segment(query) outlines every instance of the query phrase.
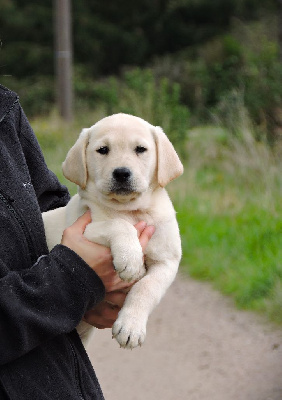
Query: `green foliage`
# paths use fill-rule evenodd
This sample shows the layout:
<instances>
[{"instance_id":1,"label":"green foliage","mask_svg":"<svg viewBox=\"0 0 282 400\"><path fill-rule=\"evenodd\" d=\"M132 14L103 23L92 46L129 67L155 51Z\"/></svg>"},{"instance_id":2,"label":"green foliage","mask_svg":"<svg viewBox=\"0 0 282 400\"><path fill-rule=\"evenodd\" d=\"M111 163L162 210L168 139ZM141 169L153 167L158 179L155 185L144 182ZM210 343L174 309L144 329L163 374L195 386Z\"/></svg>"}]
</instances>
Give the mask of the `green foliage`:
<instances>
[{"instance_id":1,"label":"green foliage","mask_svg":"<svg viewBox=\"0 0 282 400\"><path fill-rule=\"evenodd\" d=\"M2 44L0 55L0 63L1 67L0 71L4 74L12 75L16 78L26 78L50 75L53 73L53 45L53 36L52 31L53 27L52 12L52 1L48 0L43 2L30 1L28 2L20 0L14 1L4 0L1 2L0 25L0 37Z\"/></svg>"},{"instance_id":2,"label":"green foliage","mask_svg":"<svg viewBox=\"0 0 282 400\"><path fill-rule=\"evenodd\" d=\"M44 77L28 78L23 80L19 79L9 76L3 76L0 80L1 84L16 92L19 95L21 103L25 111L29 117L40 115L48 114L52 108L55 101L55 87L53 79L49 77Z\"/></svg>"},{"instance_id":3,"label":"green foliage","mask_svg":"<svg viewBox=\"0 0 282 400\"><path fill-rule=\"evenodd\" d=\"M181 89L182 101L189 106L193 116L193 122L196 126L200 121L211 122L214 118L236 134L234 127L240 125L240 120L236 110L243 104L247 115L257 128L257 137L263 139L266 135L270 143L275 142L279 136L282 124L282 71L277 40L277 20L272 18L265 18L260 21L247 24L234 19L229 33L213 38L204 44L180 53L178 55L156 60L154 64L154 70L161 76L167 76L171 81L180 83Z\"/></svg>"},{"instance_id":4,"label":"green foliage","mask_svg":"<svg viewBox=\"0 0 282 400\"><path fill-rule=\"evenodd\" d=\"M282 125L282 70L279 58L277 19L278 1L272 0L266 3L262 0L218 0L211 2L207 0L167 0L160 2L139 1L132 3L121 1L104 3L97 0L93 1L73 2L74 62L76 109L91 108L104 103L106 114L110 114L121 107L136 114L146 109L146 118L168 126L171 135L178 142L186 129L180 122L186 118L187 106L191 112L190 124L196 124L216 119L236 135L237 108L243 104L249 119L256 125L256 136L261 139L267 138L272 145L281 135ZM33 0L27 3L21 0L10 1L4 0L0 16L0 39L4 43L0 53L1 61L1 82L19 92L24 108L29 116L52 110L55 97L53 81L53 45L52 2L37 3ZM146 101L143 108L136 105L141 101L129 101L130 97L140 96L146 89ZM146 77L147 72L133 72L136 65L145 69L150 66L151 79ZM150 115L147 106L150 102L154 105ZM119 73L119 77L108 78L113 73ZM165 109L172 109L168 115ZM158 95L161 101L156 101Z\"/></svg>"},{"instance_id":5,"label":"green foliage","mask_svg":"<svg viewBox=\"0 0 282 400\"><path fill-rule=\"evenodd\" d=\"M171 83L165 78L161 78L158 82L150 69L144 69L136 68L124 72L120 79L112 77L108 78L96 83L92 82L83 82L79 76L76 78L76 96L77 102L80 108L92 108L101 107L105 110L105 114L109 114L122 112L138 116L157 126L161 126L184 158L185 154L183 144L185 143L188 132L190 117L189 109L181 103L181 95L179 83Z\"/></svg>"},{"instance_id":6,"label":"green foliage","mask_svg":"<svg viewBox=\"0 0 282 400\"><path fill-rule=\"evenodd\" d=\"M101 79L96 81L94 80L85 79L86 71L80 67L75 68L74 81L74 85L75 99L77 107L81 110L82 109L90 110L96 108L98 104L103 104L108 115L112 114L115 107L117 107L119 102L119 81L116 77L112 76L105 79Z\"/></svg>"},{"instance_id":7,"label":"green foliage","mask_svg":"<svg viewBox=\"0 0 282 400\"><path fill-rule=\"evenodd\" d=\"M189 111L187 107L181 104L180 95L180 86L176 83L170 83L166 78L162 78L158 83L150 70L134 69L125 73L120 90L119 97L120 101L115 108L116 112L120 111L138 116L147 120L154 125L162 127L179 151L184 157L183 145L186 141L189 127Z\"/></svg>"},{"instance_id":8,"label":"green foliage","mask_svg":"<svg viewBox=\"0 0 282 400\"><path fill-rule=\"evenodd\" d=\"M144 66L156 55L162 55L176 52L189 46L204 43L212 37L223 33L230 26L231 17L239 17L245 19L257 18L263 10L278 10L275 0L264 1L260 0L164 0L160 1L138 0L131 2L120 0L104 2L97 0L72 1L74 58L76 66L82 66L87 69L87 73L91 78L119 72L123 65L135 65ZM42 2L34 0L27 1L19 0L2 0L0 18L0 38L3 43L1 55L1 63L4 74L12 74L16 79L39 75L53 75L53 2L49 0Z\"/></svg>"}]
</instances>

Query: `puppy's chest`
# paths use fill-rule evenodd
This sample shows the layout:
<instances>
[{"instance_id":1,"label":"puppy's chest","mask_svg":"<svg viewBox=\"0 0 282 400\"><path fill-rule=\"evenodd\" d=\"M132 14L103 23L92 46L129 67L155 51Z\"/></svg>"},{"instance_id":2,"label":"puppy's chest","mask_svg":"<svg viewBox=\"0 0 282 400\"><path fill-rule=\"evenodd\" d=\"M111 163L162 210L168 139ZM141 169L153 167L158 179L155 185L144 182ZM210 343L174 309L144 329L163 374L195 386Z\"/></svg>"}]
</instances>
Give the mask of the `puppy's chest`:
<instances>
[{"instance_id":1,"label":"puppy's chest","mask_svg":"<svg viewBox=\"0 0 282 400\"><path fill-rule=\"evenodd\" d=\"M156 222L155 219L155 218L152 213L150 213L142 211L133 211L133 212L124 218L128 218L128 221L134 224L135 224L138 222L142 221L146 222L147 225L152 225Z\"/></svg>"},{"instance_id":2,"label":"puppy's chest","mask_svg":"<svg viewBox=\"0 0 282 400\"><path fill-rule=\"evenodd\" d=\"M153 213L150 213L142 211L120 212L114 212L110 211L108 212L104 212L98 216L95 217L95 212L93 216L93 221L98 220L100 221L104 220L104 221L116 219L122 219L128 222L133 225L141 221L145 221L147 225L152 225L156 223Z\"/></svg>"}]
</instances>

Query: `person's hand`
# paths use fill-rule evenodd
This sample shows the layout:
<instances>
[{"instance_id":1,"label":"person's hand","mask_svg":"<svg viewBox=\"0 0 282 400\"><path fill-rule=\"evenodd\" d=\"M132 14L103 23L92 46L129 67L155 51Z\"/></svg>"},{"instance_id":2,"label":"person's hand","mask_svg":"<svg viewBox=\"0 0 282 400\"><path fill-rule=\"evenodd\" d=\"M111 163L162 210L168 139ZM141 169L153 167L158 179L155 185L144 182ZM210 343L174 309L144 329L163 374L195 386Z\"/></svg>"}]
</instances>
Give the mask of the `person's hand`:
<instances>
[{"instance_id":1,"label":"person's hand","mask_svg":"<svg viewBox=\"0 0 282 400\"><path fill-rule=\"evenodd\" d=\"M104 246L88 241L83 234L87 225L91 222L91 214L89 210L85 214L78 218L76 222L64 231L61 243L74 251L95 271L102 281L105 287L106 293L125 289L133 285L126 282L122 281L114 269L113 262L110 249ZM145 222L141 221L134 227L136 227L140 243L144 251L148 243L154 232L154 226L146 226Z\"/></svg>"},{"instance_id":2,"label":"person's hand","mask_svg":"<svg viewBox=\"0 0 282 400\"><path fill-rule=\"evenodd\" d=\"M127 285L123 284L115 272L113 266L111 253L109 248L100 245L89 241L85 238L83 234L87 225L91 222L91 215L89 210L83 215L77 219L75 223L69 227L65 229L61 242L64 245L68 247L76 253L95 271L102 281L105 287L106 292L121 289Z\"/></svg>"},{"instance_id":3,"label":"person's hand","mask_svg":"<svg viewBox=\"0 0 282 400\"><path fill-rule=\"evenodd\" d=\"M119 291L115 291L113 292L107 293L103 301L98 304L92 309L90 310L84 315L83 320L89 324L99 329L111 328L118 316L118 314L124 303L126 297L126 293Z\"/></svg>"}]
</instances>

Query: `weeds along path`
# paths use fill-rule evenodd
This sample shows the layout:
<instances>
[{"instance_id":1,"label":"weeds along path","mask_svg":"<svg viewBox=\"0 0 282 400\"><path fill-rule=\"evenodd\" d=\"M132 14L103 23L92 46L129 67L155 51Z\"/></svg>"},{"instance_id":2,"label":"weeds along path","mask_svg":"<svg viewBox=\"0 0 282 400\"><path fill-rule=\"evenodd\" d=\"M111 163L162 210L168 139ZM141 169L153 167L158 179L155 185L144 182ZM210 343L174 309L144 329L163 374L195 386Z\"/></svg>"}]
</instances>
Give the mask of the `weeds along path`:
<instances>
[{"instance_id":1,"label":"weeds along path","mask_svg":"<svg viewBox=\"0 0 282 400\"><path fill-rule=\"evenodd\" d=\"M147 338L143 347L131 351L120 349L116 341L111 339L111 330L96 331L90 350L90 356L103 389L106 400L256 400L282 400L282 330L275 329L252 313L235 310L231 301L210 288L208 284L197 282L179 275L161 303L151 316L148 325Z\"/></svg>"}]
</instances>

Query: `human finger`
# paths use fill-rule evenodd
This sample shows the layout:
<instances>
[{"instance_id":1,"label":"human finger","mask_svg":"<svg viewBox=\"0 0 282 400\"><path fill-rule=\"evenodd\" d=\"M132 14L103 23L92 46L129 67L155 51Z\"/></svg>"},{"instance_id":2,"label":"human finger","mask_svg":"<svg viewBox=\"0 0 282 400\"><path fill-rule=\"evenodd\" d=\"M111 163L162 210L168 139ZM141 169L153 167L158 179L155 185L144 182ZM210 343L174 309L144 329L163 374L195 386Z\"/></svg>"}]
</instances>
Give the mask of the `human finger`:
<instances>
[{"instance_id":1,"label":"human finger","mask_svg":"<svg viewBox=\"0 0 282 400\"><path fill-rule=\"evenodd\" d=\"M88 311L84 316L83 320L89 324L95 327L101 329L110 328L114 325L113 324L117 318L120 308L116 306L114 306L104 301L100 303L97 306L91 310Z\"/></svg>"},{"instance_id":2,"label":"human finger","mask_svg":"<svg viewBox=\"0 0 282 400\"><path fill-rule=\"evenodd\" d=\"M87 210L84 214L77 219L72 225L73 228L77 230L79 233L83 234L85 230L87 225L92 221L91 217L91 213L90 210Z\"/></svg>"},{"instance_id":3,"label":"human finger","mask_svg":"<svg viewBox=\"0 0 282 400\"><path fill-rule=\"evenodd\" d=\"M114 291L116 292L111 292L106 294L104 300L106 302L114 307L122 308L123 305L127 294L121 291Z\"/></svg>"},{"instance_id":4,"label":"human finger","mask_svg":"<svg viewBox=\"0 0 282 400\"><path fill-rule=\"evenodd\" d=\"M141 221L136 224L134 226L137 231L137 234L138 238L139 238L146 227L147 225L145 221Z\"/></svg>"},{"instance_id":5,"label":"human finger","mask_svg":"<svg viewBox=\"0 0 282 400\"><path fill-rule=\"evenodd\" d=\"M111 286L107 288L107 293L112 293L122 291L124 292L129 290L129 288L136 282L130 282L124 281L120 279L118 274L116 272L116 277L114 277L113 282Z\"/></svg>"},{"instance_id":6,"label":"human finger","mask_svg":"<svg viewBox=\"0 0 282 400\"><path fill-rule=\"evenodd\" d=\"M150 226L146 226L142 232L139 238L140 243L143 251L144 252L147 246L155 231L155 227L152 225L148 225Z\"/></svg>"}]
</instances>

